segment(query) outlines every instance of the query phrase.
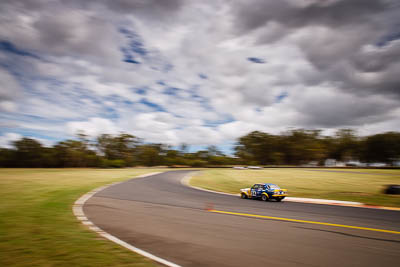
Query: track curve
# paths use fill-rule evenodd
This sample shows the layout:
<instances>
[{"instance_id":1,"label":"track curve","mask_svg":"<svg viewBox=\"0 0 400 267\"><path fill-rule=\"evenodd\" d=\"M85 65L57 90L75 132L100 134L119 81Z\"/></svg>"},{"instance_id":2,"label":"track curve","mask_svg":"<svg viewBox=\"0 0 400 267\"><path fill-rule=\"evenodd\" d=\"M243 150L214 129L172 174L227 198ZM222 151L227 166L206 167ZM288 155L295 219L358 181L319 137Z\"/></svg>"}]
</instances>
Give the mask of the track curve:
<instances>
[{"instance_id":1,"label":"track curve","mask_svg":"<svg viewBox=\"0 0 400 267\"><path fill-rule=\"evenodd\" d=\"M205 209L211 207L217 210L292 219L323 222L372 228L400 231L400 212L393 211L286 202L265 202L253 200L244 200L234 196L224 195L198 190L180 184L181 179L192 171L169 171L144 178L134 179L110 187L96 194L86 202L83 208L86 215L92 222L107 232L128 243L182 266L274 266L360 266L373 265L398 266L400 259L400 235L393 234L304 223L283 221L213 213Z\"/></svg>"}]
</instances>

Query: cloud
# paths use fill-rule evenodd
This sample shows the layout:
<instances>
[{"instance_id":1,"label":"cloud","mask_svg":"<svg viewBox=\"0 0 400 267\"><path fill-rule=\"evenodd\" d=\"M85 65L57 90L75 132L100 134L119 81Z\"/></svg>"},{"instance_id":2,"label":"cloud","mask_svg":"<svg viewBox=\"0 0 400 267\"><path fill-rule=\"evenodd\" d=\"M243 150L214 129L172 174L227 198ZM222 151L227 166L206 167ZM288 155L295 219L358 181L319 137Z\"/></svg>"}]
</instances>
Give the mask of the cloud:
<instances>
[{"instance_id":1,"label":"cloud","mask_svg":"<svg viewBox=\"0 0 400 267\"><path fill-rule=\"evenodd\" d=\"M271 21L279 23L291 28L301 28L310 25L323 25L335 27L357 23L369 22L371 17L377 14L384 12L387 7L387 1L344 0L326 1L313 0L309 1L296 1L292 0L274 1L253 0L251 1L241 2L233 7L236 16L236 25L243 31L253 30L264 26Z\"/></svg>"},{"instance_id":2,"label":"cloud","mask_svg":"<svg viewBox=\"0 0 400 267\"><path fill-rule=\"evenodd\" d=\"M316 0L184 1L144 1L2 1L0 5L0 77L0 115L1 125L7 125L7 132L41 133L52 138L72 136L80 129L91 135L127 131L149 142L161 142L171 144L186 143L196 145L227 144L249 131L258 130L278 133L292 127L321 128L329 132L342 127L358 128L364 134L400 129L395 119L400 107L399 99L400 43L398 32L398 6L395 1L335 0L320 1Z\"/></svg>"},{"instance_id":3,"label":"cloud","mask_svg":"<svg viewBox=\"0 0 400 267\"><path fill-rule=\"evenodd\" d=\"M97 136L104 133L111 134L116 134L120 131L119 130L112 121L108 120L109 119L100 118L94 117L96 118L91 118L87 121L74 121L68 122L66 126L68 131L71 135L74 135L79 132L82 131L86 134L93 137Z\"/></svg>"},{"instance_id":4,"label":"cloud","mask_svg":"<svg viewBox=\"0 0 400 267\"><path fill-rule=\"evenodd\" d=\"M108 9L110 9L118 13L126 14L130 14L132 13L141 17L145 17L151 16L153 20L164 19L169 16L177 12L182 6L184 1L180 0L162 0L164 1L150 0L145 1L137 0L106 0L101 3ZM98 5L98 1L85 1L93 5ZM84 3L86 6L88 3ZM80 1L76 1L79 3Z\"/></svg>"},{"instance_id":5,"label":"cloud","mask_svg":"<svg viewBox=\"0 0 400 267\"><path fill-rule=\"evenodd\" d=\"M0 111L13 112L17 110L17 106L16 102L15 102L21 92L21 90L20 86L14 77L4 69L0 68Z\"/></svg>"},{"instance_id":6,"label":"cloud","mask_svg":"<svg viewBox=\"0 0 400 267\"><path fill-rule=\"evenodd\" d=\"M13 142L18 140L22 138L22 135L15 133L6 133L0 136L0 148L10 148L14 147L12 145Z\"/></svg>"}]
</instances>

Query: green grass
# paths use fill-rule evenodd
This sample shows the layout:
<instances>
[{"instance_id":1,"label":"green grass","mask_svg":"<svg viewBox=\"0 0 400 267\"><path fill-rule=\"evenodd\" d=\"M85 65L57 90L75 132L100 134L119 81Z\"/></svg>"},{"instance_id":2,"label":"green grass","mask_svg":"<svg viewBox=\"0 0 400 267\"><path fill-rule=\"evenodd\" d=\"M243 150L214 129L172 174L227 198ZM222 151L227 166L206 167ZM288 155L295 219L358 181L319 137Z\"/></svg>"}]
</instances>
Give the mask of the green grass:
<instances>
[{"instance_id":1,"label":"green grass","mask_svg":"<svg viewBox=\"0 0 400 267\"><path fill-rule=\"evenodd\" d=\"M300 197L330 199L362 202L367 204L400 207L400 195L387 195L383 194L383 190L387 184L400 184L400 170L355 169L335 169L337 171L346 171L344 172L320 172L325 169L281 168L269 168L261 170L247 170L217 169L205 170L190 180L190 184L204 188L223 192L234 193L239 193L239 189L249 187L255 183L268 182L278 184L280 187L288 189L290 196Z\"/></svg>"},{"instance_id":2,"label":"green grass","mask_svg":"<svg viewBox=\"0 0 400 267\"><path fill-rule=\"evenodd\" d=\"M76 199L85 193L99 186L114 182L128 179L138 175L158 171L154 169L109 169L105 170L95 169L0 169L0 266L156 266L149 260L100 237L77 221L72 212L72 206Z\"/></svg>"}]
</instances>

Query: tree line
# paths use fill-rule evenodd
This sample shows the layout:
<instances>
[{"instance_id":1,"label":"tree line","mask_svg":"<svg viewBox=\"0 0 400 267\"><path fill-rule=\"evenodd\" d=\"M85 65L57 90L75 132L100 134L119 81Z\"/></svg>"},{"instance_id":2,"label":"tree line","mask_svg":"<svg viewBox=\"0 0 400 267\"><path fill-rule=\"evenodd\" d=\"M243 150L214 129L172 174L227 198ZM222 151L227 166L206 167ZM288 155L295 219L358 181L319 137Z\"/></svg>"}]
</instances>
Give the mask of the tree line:
<instances>
[{"instance_id":1,"label":"tree line","mask_svg":"<svg viewBox=\"0 0 400 267\"><path fill-rule=\"evenodd\" d=\"M324 165L325 159L333 159L338 161L345 162L384 163L388 165L394 165L400 161L400 132L389 132L362 137L357 136L354 130L348 129L340 129L332 136L322 136L320 130L312 130L296 129L277 135L256 131L239 138L237 146L235 148L236 154L242 163L249 163L265 165L300 165L312 162L317 165Z\"/></svg>"},{"instance_id":2,"label":"tree line","mask_svg":"<svg viewBox=\"0 0 400 267\"><path fill-rule=\"evenodd\" d=\"M256 131L250 133L239 138L234 148L234 156L226 156L214 146L210 146L206 149L192 153L188 152L187 145L181 145L179 149L163 144L151 144L145 143L134 135L123 133L116 135L103 134L91 141L85 134L79 133L76 139L63 140L51 147L45 147L37 140L25 137L13 142L13 148L0 148L0 167L46 167L50 168L77 167L94 167L111 168L142 166L187 166L198 167L232 165L300 165L312 162L316 165L323 165L326 159L333 159L339 161L359 161L369 163L378 162L392 165L400 161L400 132L390 132L363 137L357 136L353 130L347 129L338 130L333 136L323 136L319 130L294 129L277 135Z\"/></svg>"},{"instance_id":3,"label":"tree line","mask_svg":"<svg viewBox=\"0 0 400 267\"><path fill-rule=\"evenodd\" d=\"M186 166L201 167L213 165L225 165L234 164L235 159L227 156L222 153L214 146L210 146L205 150L192 153L187 152L187 145L181 145L179 149L174 149L170 146L162 144L149 144L145 143L140 139L133 135L125 133L116 135L102 134L94 140L90 140L85 134L78 134L77 138L59 142L51 147L45 147L38 141L34 139L25 137L19 140L13 142L13 148L0 148L0 167L25 167L34 168L38 167L51 168L80 167L90 167L113 168L140 166Z\"/></svg>"}]
</instances>

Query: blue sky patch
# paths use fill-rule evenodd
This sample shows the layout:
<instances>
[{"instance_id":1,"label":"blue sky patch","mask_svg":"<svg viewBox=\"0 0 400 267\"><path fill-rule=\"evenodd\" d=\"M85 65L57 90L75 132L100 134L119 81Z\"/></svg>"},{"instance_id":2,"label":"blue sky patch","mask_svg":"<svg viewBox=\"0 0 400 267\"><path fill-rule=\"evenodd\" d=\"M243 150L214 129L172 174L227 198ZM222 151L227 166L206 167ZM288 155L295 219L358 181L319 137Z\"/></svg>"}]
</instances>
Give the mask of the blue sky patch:
<instances>
[{"instance_id":1,"label":"blue sky patch","mask_svg":"<svg viewBox=\"0 0 400 267\"><path fill-rule=\"evenodd\" d=\"M157 111L165 111L165 109L159 105L155 103L149 101L145 98L144 98L138 102L152 108Z\"/></svg>"},{"instance_id":2,"label":"blue sky patch","mask_svg":"<svg viewBox=\"0 0 400 267\"><path fill-rule=\"evenodd\" d=\"M114 119L118 119L120 117L118 113L114 108L110 107L106 107L105 109L104 107L104 111L99 113L102 118ZM128 101L131 103L134 103L130 101ZM125 104L127 104L126 102Z\"/></svg>"},{"instance_id":3,"label":"blue sky patch","mask_svg":"<svg viewBox=\"0 0 400 267\"><path fill-rule=\"evenodd\" d=\"M138 64L139 64L141 63L131 58L125 58L123 61L127 63Z\"/></svg>"},{"instance_id":4,"label":"blue sky patch","mask_svg":"<svg viewBox=\"0 0 400 267\"><path fill-rule=\"evenodd\" d=\"M181 89L174 87L170 87L166 88L163 92L163 93L168 95L177 96L177 92Z\"/></svg>"},{"instance_id":5,"label":"blue sky patch","mask_svg":"<svg viewBox=\"0 0 400 267\"><path fill-rule=\"evenodd\" d=\"M129 45L130 45L131 51L137 54L139 54L143 56L147 55L148 52L147 51L144 47L143 43L140 42L136 40L132 40L134 41L131 41Z\"/></svg>"},{"instance_id":6,"label":"blue sky patch","mask_svg":"<svg viewBox=\"0 0 400 267\"><path fill-rule=\"evenodd\" d=\"M130 50L126 48L122 48L120 49L123 54L124 58L123 59L124 62L129 63L136 64L140 64L140 62L136 60L135 56L129 51Z\"/></svg>"},{"instance_id":7,"label":"blue sky patch","mask_svg":"<svg viewBox=\"0 0 400 267\"><path fill-rule=\"evenodd\" d=\"M146 90L142 88L139 88L135 89L135 92L140 95L145 95L146 94Z\"/></svg>"},{"instance_id":8,"label":"blue sky patch","mask_svg":"<svg viewBox=\"0 0 400 267\"><path fill-rule=\"evenodd\" d=\"M38 59L40 59L40 57L34 54L24 50L18 48L12 43L8 41L3 41L0 41L0 50L3 51L21 56L25 56L32 57Z\"/></svg>"},{"instance_id":9,"label":"blue sky patch","mask_svg":"<svg viewBox=\"0 0 400 267\"><path fill-rule=\"evenodd\" d=\"M55 136L49 135L50 132L50 135L53 131L37 130L25 129L10 127L5 127L0 130L0 135L4 135L11 132L14 133L22 135L24 137L36 139L40 139L47 140L51 142L58 142L62 140L65 140L69 138L69 136L64 134L56 133L57 135ZM44 145L42 141L38 141L43 145Z\"/></svg>"},{"instance_id":10,"label":"blue sky patch","mask_svg":"<svg viewBox=\"0 0 400 267\"><path fill-rule=\"evenodd\" d=\"M288 93L286 92L284 92L280 94L275 98L276 103L280 103L281 101L287 97L288 97Z\"/></svg>"},{"instance_id":11,"label":"blue sky patch","mask_svg":"<svg viewBox=\"0 0 400 267\"><path fill-rule=\"evenodd\" d=\"M199 76L201 79L208 79L208 76L202 73L200 73Z\"/></svg>"},{"instance_id":12,"label":"blue sky patch","mask_svg":"<svg viewBox=\"0 0 400 267\"><path fill-rule=\"evenodd\" d=\"M255 57L249 57L246 59L254 63L263 64L267 62L264 60L265 59Z\"/></svg>"},{"instance_id":13,"label":"blue sky patch","mask_svg":"<svg viewBox=\"0 0 400 267\"><path fill-rule=\"evenodd\" d=\"M127 63L138 64L142 63L136 58L140 57L141 58L145 57L148 53L148 52L143 43L139 35L133 31L125 28L120 28L119 31L121 33L128 39L127 45L123 47L120 49L124 56L124 57L123 61Z\"/></svg>"},{"instance_id":14,"label":"blue sky patch","mask_svg":"<svg viewBox=\"0 0 400 267\"><path fill-rule=\"evenodd\" d=\"M216 120L205 120L204 125L204 126L211 127L216 127L222 124L230 123L231 122L236 121L232 118L234 117L229 116L224 119Z\"/></svg>"},{"instance_id":15,"label":"blue sky patch","mask_svg":"<svg viewBox=\"0 0 400 267\"><path fill-rule=\"evenodd\" d=\"M392 41L400 39L400 31L396 32L394 32L384 36L375 44L379 47L382 47L386 45Z\"/></svg>"},{"instance_id":16,"label":"blue sky patch","mask_svg":"<svg viewBox=\"0 0 400 267\"><path fill-rule=\"evenodd\" d=\"M131 51L137 54L144 56L148 54L148 52L145 48L143 43L139 35L133 31L125 28L120 28L119 31L129 40L128 45Z\"/></svg>"}]
</instances>

